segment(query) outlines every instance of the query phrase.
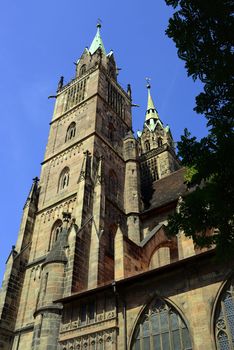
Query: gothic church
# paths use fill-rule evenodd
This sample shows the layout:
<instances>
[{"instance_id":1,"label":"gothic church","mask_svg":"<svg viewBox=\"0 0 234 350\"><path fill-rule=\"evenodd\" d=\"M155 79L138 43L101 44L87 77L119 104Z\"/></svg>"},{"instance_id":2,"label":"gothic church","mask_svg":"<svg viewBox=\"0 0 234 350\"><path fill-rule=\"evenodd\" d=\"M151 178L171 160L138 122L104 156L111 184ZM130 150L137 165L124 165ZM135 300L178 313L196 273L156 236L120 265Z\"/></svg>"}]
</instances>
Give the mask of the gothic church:
<instances>
[{"instance_id":1,"label":"gothic church","mask_svg":"<svg viewBox=\"0 0 234 350\"><path fill-rule=\"evenodd\" d=\"M184 171L175 153L173 138L169 127L165 126L159 115L152 99L150 85L147 85L148 99L143 129L133 136L131 111L132 103L130 84L126 90L117 82L117 68L113 52L106 52L100 33L100 23L90 48L86 48L76 64L75 77L66 85L60 80L44 159L41 170L40 180L35 178L25 204L17 242L8 256L0 297L0 350L7 350L170 350L187 350L234 349L234 293L233 262L216 262L214 249L199 249L181 232L174 238L168 238L165 232L168 215L179 209L179 202L188 191L184 183Z\"/></svg>"}]
</instances>

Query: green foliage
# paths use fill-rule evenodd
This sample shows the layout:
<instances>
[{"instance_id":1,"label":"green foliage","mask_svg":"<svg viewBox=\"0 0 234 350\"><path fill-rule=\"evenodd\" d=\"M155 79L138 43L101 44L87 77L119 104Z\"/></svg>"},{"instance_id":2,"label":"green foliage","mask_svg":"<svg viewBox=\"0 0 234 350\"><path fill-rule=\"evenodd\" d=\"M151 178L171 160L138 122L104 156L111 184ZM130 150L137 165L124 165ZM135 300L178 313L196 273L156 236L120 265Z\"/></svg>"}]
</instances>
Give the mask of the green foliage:
<instances>
[{"instance_id":1,"label":"green foliage","mask_svg":"<svg viewBox=\"0 0 234 350\"><path fill-rule=\"evenodd\" d=\"M218 250L222 252L234 252L234 246L234 113L234 66L233 62L234 52L234 1L226 0L165 0L167 4L177 10L171 18L166 32L174 41L178 50L179 57L185 61L185 66L188 73L194 80L199 79L203 84L203 90L196 98L196 104L195 111L204 115L207 120L208 135L199 141L189 133L186 129L178 145L178 153L182 160L182 164L187 167L186 182L193 189L184 199L180 207L180 211L172 216L169 221L168 230L169 234L175 234L180 230L184 230L185 234L192 237L197 245L202 247L216 244ZM216 228L216 234L212 236L207 234L212 228Z\"/></svg>"},{"instance_id":2,"label":"green foliage","mask_svg":"<svg viewBox=\"0 0 234 350\"><path fill-rule=\"evenodd\" d=\"M186 183L189 184L193 183L193 178L196 177L196 176L198 172L196 168L194 167L196 166L191 166L193 167L188 167L186 168L186 172L184 178Z\"/></svg>"}]
</instances>

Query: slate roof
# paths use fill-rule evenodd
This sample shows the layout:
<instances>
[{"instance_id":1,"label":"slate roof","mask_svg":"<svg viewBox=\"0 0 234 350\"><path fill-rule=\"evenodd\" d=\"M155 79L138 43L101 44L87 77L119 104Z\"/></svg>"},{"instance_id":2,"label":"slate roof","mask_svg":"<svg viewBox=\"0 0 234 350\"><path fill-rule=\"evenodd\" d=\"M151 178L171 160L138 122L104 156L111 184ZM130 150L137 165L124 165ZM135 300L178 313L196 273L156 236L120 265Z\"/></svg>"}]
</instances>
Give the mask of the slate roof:
<instances>
[{"instance_id":1,"label":"slate roof","mask_svg":"<svg viewBox=\"0 0 234 350\"><path fill-rule=\"evenodd\" d=\"M165 177L161 179L154 182L153 185L153 195L150 202L150 206L149 209L151 209L159 207L163 205L165 205L179 198L179 196L183 195L187 192L187 188L185 184L184 185L184 180L185 168L182 168Z\"/></svg>"}]
</instances>

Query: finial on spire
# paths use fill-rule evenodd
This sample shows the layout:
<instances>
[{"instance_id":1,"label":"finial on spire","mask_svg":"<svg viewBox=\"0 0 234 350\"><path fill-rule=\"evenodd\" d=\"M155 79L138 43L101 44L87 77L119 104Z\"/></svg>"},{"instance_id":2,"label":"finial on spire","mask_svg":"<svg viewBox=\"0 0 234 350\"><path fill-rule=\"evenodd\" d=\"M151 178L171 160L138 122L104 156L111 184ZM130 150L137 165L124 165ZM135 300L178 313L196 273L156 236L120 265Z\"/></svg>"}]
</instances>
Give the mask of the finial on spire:
<instances>
[{"instance_id":1,"label":"finial on spire","mask_svg":"<svg viewBox=\"0 0 234 350\"><path fill-rule=\"evenodd\" d=\"M152 100L150 88L151 88L150 82L151 78L147 77L146 78L147 85L146 86L148 90L148 97L147 108L146 113L145 122L152 132L154 129L156 125L156 120L159 120L159 117L156 108L155 108L153 100Z\"/></svg>"},{"instance_id":2,"label":"finial on spire","mask_svg":"<svg viewBox=\"0 0 234 350\"><path fill-rule=\"evenodd\" d=\"M106 53L103 42L101 38L100 30L101 26L101 21L98 17L97 24L97 31L95 36L93 40L89 49L89 51L91 54L92 55L100 48L102 52L106 55Z\"/></svg>"},{"instance_id":3,"label":"finial on spire","mask_svg":"<svg viewBox=\"0 0 234 350\"><path fill-rule=\"evenodd\" d=\"M102 22L100 18L97 19L97 24L96 26L99 30L101 28L102 24Z\"/></svg>"},{"instance_id":4,"label":"finial on spire","mask_svg":"<svg viewBox=\"0 0 234 350\"><path fill-rule=\"evenodd\" d=\"M150 82L151 78L147 77L144 79L146 79L147 85L146 84L147 89L150 89L151 87Z\"/></svg>"}]
</instances>

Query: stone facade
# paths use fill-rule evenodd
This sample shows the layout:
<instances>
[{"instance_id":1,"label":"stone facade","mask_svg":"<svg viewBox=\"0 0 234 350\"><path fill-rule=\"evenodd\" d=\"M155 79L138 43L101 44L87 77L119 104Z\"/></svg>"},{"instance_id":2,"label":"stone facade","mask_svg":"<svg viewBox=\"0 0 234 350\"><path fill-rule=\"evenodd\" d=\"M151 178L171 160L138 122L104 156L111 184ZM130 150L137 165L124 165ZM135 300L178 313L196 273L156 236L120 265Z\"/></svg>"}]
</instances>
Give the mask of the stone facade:
<instances>
[{"instance_id":1,"label":"stone facade","mask_svg":"<svg viewBox=\"0 0 234 350\"><path fill-rule=\"evenodd\" d=\"M176 156L170 128L162 123L153 102L148 84L148 103L143 130L135 138L132 131L131 107L132 103L130 85L126 92L117 82L117 70L113 52L106 54L98 26L98 30L90 49L85 49L77 63L75 78L65 86L60 79L40 180L35 178L25 205L17 243L9 255L0 296L0 350L66 350L85 349L96 350L123 349L192 349L196 350L223 349L222 344L228 344L225 349L232 349L234 313L233 298L233 262L226 263L216 262L214 250L199 251L181 231L176 238L167 238L165 230L168 215L176 210L179 198L187 193L183 178L184 172Z\"/></svg>"}]
</instances>

